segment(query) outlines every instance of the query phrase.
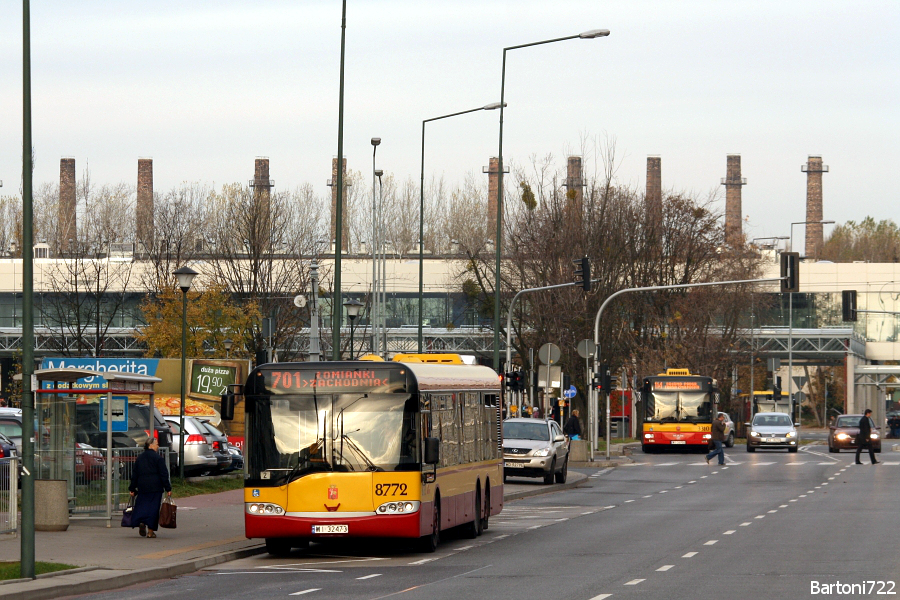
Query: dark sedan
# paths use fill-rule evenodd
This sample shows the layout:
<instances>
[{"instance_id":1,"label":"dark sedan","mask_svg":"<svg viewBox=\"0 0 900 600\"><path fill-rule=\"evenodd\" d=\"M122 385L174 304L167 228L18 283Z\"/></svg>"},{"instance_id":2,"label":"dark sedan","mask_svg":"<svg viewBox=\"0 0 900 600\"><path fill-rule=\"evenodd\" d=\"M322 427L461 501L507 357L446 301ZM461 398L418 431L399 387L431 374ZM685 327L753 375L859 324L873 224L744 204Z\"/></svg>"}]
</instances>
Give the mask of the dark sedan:
<instances>
[{"instance_id":1,"label":"dark sedan","mask_svg":"<svg viewBox=\"0 0 900 600\"><path fill-rule=\"evenodd\" d=\"M862 414L839 415L833 425L829 427L829 431L828 444L829 452L836 453L844 449L857 450L857 436L859 433L859 423L863 416ZM871 444L874 452L881 453L881 439L880 428L877 428L870 417L871 435Z\"/></svg>"}]
</instances>

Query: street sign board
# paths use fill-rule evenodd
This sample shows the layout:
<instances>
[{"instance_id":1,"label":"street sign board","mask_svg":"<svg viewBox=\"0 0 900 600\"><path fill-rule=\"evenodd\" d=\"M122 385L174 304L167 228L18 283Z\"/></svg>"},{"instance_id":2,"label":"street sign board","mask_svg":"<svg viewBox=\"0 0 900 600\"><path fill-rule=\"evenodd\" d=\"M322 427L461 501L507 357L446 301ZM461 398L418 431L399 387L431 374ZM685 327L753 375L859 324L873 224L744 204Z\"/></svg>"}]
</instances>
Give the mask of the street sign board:
<instances>
[{"instance_id":1,"label":"street sign board","mask_svg":"<svg viewBox=\"0 0 900 600\"><path fill-rule=\"evenodd\" d=\"M113 396L111 406L111 430L114 432L126 432L128 429L128 396ZM100 416L99 429L102 433L107 431L107 396L101 396L99 406Z\"/></svg>"},{"instance_id":2,"label":"street sign board","mask_svg":"<svg viewBox=\"0 0 900 600\"><path fill-rule=\"evenodd\" d=\"M563 392L563 396L568 399L574 398L576 394L576 389L574 385L572 385L572 386Z\"/></svg>"}]
</instances>

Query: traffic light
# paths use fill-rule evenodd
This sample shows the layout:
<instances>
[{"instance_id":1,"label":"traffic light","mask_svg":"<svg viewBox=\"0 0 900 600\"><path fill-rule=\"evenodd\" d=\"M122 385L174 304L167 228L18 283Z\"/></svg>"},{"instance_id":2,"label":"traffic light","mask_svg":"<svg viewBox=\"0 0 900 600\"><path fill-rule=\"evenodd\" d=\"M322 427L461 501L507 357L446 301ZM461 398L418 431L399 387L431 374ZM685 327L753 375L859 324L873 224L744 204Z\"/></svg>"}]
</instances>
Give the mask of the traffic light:
<instances>
[{"instance_id":1,"label":"traffic light","mask_svg":"<svg viewBox=\"0 0 900 600\"><path fill-rule=\"evenodd\" d=\"M524 372L521 371L506 372L504 379L506 387L511 391L515 392L518 391L522 391L525 389L524 380Z\"/></svg>"},{"instance_id":2,"label":"traffic light","mask_svg":"<svg viewBox=\"0 0 900 600\"><path fill-rule=\"evenodd\" d=\"M608 390L611 392L617 390L619 385L619 376L612 374L608 374L607 377L609 384Z\"/></svg>"},{"instance_id":3,"label":"traffic light","mask_svg":"<svg viewBox=\"0 0 900 600\"><path fill-rule=\"evenodd\" d=\"M571 378L568 374L564 374L562 378L562 390L567 390L570 388L571 384Z\"/></svg>"},{"instance_id":4,"label":"traffic light","mask_svg":"<svg viewBox=\"0 0 900 600\"><path fill-rule=\"evenodd\" d=\"M599 366L599 370L593 374L592 384L595 389L600 392L608 392L610 383L609 376L609 365L603 364Z\"/></svg>"},{"instance_id":5,"label":"traffic light","mask_svg":"<svg viewBox=\"0 0 900 600\"><path fill-rule=\"evenodd\" d=\"M842 320L854 322L857 321L857 294L856 290L842 290Z\"/></svg>"},{"instance_id":6,"label":"traffic light","mask_svg":"<svg viewBox=\"0 0 900 600\"><path fill-rule=\"evenodd\" d=\"M773 387L773 396L774 400L778 401L782 397L781 378L782 377L778 376Z\"/></svg>"},{"instance_id":7,"label":"traffic light","mask_svg":"<svg viewBox=\"0 0 900 600\"><path fill-rule=\"evenodd\" d=\"M572 261L575 266L575 283L580 284L585 292L590 292L591 288L591 274L590 259L588 257L584 257Z\"/></svg>"},{"instance_id":8,"label":"traffic light","mask_svg":"<svg viewBox=\"0 0 900 600\"><path fill-rule=\"evenodd\" d=\"M780 291L783 293L790 293L799 292L799 253L793 252L782 252L780 266L781 286Z\"/></svg>"},{"instance_id":9,"label":"traffic light","mask_svg":"<svg viewBox=\"0 0 900 600\"><path fill-rule=\"evenodd\" d=\"M508 372L504 374L504 381L505 387L509 388L511 391L515 391L515 378L516 372Z\"/></svg>"}]
</instances>

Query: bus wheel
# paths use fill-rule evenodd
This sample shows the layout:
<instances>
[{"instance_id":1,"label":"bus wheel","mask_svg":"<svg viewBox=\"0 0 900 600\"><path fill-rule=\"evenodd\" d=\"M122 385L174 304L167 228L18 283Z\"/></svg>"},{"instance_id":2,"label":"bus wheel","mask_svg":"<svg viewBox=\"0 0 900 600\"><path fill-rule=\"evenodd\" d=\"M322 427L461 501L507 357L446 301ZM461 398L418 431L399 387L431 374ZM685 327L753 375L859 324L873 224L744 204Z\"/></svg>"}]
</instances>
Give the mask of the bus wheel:
<instances>
[{"instance_id":1,"label":"bus wheel","mask_svg":"<svg viewBox=\"0 0 900 600\"><path fill-rule=\"evenodd\" d=\"M273 556L285 556L289 554L292 548L291 540L284 538L265 538L265 544L267 553Z\"/></svg>"},{"instance_id":2,"label":"bus wheel","mask_svg":"<svg viewBox=\"0 0 900 600\"><path fill-rule=\"evenodd\" d=\"M481 518L481 492L479 487L476 487L475 502L473 513L473 520L465 525L464 528L465 536L470 539L474 539L482 533Z\"/></svg>"},{"instance_id":3,"label":"bus wheel","mask_svg":"<svg viewBox=\"0 0 900 600\"><path fill-rule=\"evenodd\" d=\"M431 534L424 536L420 539L420 546L422 551L428 553L432 553L436 551L440 541L440 510L439 497L436 496L433 511L433 529Z\"/></svg>"}]
</instances>

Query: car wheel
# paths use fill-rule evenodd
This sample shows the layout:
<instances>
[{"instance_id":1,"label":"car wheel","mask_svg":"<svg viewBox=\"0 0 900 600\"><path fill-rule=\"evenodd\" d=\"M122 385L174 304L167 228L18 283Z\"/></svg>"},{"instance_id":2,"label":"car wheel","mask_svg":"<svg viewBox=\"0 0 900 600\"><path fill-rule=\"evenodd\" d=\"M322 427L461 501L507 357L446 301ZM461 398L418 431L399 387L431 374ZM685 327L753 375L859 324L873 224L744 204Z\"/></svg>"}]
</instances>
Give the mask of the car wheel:
<instances>
[{"instance_id":1,"label":"car wheel","mask_svg":"<svg viewBox=\"0 0 900 600\"><path fill-rule=\"evenodd\" d=\"M728 439L726 441L726 447L731 448L734 446L734 434L732 431L729 435Z\"/></svg>"},{"instance_id":2,"label":"car wheel","mask_svg":"<svg viewBox=\"0 0 900 600\"><path fill-rule=\"evenodd\" d=\"M752 447L748 442L747 447L747 452L755 452L756 450L756 448Z\"/></svg>"},{"instance_id":3,"label":"car wheel","mask_svg":"<svg viewBox=\"0 0 900 600\"><path fill-rule=\"evenodd\" d=\"M544 484L553 484L556 468L556 459L554 458L551 464L550 469L548 473L544 475L544 479L543 480Z\"/></svg>"},{"instance_id":4,"label":"car wheel","mask_svg":"<svg viewBox=\"0 0 900 600\"><path fill-rule=\"evenodd\" d=\"M273 556L285 556L289 554L292 548L291 540L286 538L265 538L265 544L267 553Z\"/></svg>"},{"instance_id":5,"label":"car wheel","mask_svg":"<svg viewBox=\"0 0 900 600\"><path fill-rule=\"evenodd\" d=\"M798 452L799 448L797 447L789 447L788 449L789 453L794 453Z\"/></svg>"},{"instance_id":6,"label":"car wheel","mask_svg":"<svg viewBox=\"0 0 900 600\"><path fill-rule=\"evenodd\" d=\"M839 450L831 446L830 442L828 447L829 453L838 453L839 451Z\"/></svg>"},{"instance_id":7,"label":"car wheel","mask_svg":"<svg viewBox=\"0 0 900 600\"><path fill-rule=\"evenodd\" d=\"M566 457L561 471L555 474L555 479L556 483L561 484L566 483L567 477L567 469L568 457Z\"/></svg>"},{"instance_id":8,"label":"car wheel","mask_svg":"<svg viewBox=\"0 0 900 600\"><path fill-rule=\"evenodd\" d=\"M436 497L433 510L432 525L433 529L430 535L423 536L420 540L420 547L423 552L432 553L436 551L440 541L440 510L439 497Z\"/></svg>"},{"instance_id":9,"label":"car wheel","mask_svg":"<svg viewBox=\"0 0 900 600\"><path fill-rule=\"evenodd\" d=\"M651 446L642 444L641 448L643 453L648 454L654 453L654 450Z\"/></svg>"}]
</instances>

